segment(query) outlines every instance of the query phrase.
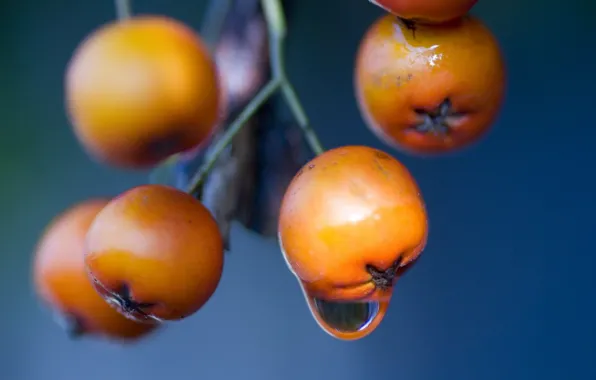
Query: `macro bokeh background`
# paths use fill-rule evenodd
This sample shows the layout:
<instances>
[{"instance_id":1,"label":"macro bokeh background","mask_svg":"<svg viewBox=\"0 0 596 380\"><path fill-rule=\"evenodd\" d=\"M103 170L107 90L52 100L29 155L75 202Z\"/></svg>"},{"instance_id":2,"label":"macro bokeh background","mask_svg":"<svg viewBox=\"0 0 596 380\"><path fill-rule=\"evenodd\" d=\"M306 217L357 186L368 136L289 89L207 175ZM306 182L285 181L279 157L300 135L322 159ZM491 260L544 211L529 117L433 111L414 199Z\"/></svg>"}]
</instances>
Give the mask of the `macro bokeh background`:
<instances>
[{"instance_id":1,"label":"macro bokeh background","mask_svg":"<svg viewBox=\"0 0 596 380\"><path fill-rule=\"evenodd\" d=\"M473 13L481 17L499 38L508 64L509 82L504 110L487 139L460 154L438 158L411 158L385 147L366 129L356 107L352 86L353 59L360 37L381 11L364 0L301 0L289 16L287 68L326 147L361 143L388 150L410 167L421 187L429 210L431 229L428 247L417 265L400 281L387 318L372 335L357 342L343 342L329 337L314 322L274 240L264 240L236 226L231 243L238 248L228 257L220 288L204 309L187 320L173 324L140 344L125 347L91 339L70 341L31 292L30 266L33 248L46 222L69 205L95 195L115 194L147 180L147 173L135 173L103 167L89 160L74 139L65 116L62 85L64 69L72 51L88 32L115 17L112 1L47 1L19 0L0 4L0 235L0 378L8 380L239 379L272 380L360 380L374 378L413 380L596 379L596 259L595 250L596 95L594 2L587 0L500 1L480 0ZM199 28L204 0L146 0L133 2L136 13L164 13Z\"/></svg>"}]
</instances>

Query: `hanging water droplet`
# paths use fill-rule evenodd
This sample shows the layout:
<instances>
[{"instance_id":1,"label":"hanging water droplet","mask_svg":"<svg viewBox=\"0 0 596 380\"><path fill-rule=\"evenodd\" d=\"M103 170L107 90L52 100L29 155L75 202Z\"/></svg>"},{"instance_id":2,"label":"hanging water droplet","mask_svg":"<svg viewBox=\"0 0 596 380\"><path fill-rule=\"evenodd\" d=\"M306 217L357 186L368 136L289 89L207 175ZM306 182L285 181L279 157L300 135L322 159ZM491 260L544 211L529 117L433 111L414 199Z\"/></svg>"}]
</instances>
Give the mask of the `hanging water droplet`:
<instances>
[{"instance_id":1,"label":"hanging water droplet","mask_svg":"<svg viewBox=\"0 0 596 380\"><path fill-rule=\"evenodd\" d=\"M341 302L329 301L313 298L313 302L314 310L318 315L329 327L341 332L351 333L361 331L367 328L370 323L378 316L380 308L379 302Z\"/></svg>"},{"instance_id":2,"label":"hanging water droplet","mask_svg":"<svg viewBox=\"0 0 596 380\"><path fill-rule=\"evenodd\" d=\"M300 286L310 311L318 325L328 334L338 339L345 340L355 340L360 339L370 334L376 329L383 319L387 311L390 300L389 298L379 301L332 301L313 296L308 292L304 283L299 281Z\"/></svg>"}]
</instances>

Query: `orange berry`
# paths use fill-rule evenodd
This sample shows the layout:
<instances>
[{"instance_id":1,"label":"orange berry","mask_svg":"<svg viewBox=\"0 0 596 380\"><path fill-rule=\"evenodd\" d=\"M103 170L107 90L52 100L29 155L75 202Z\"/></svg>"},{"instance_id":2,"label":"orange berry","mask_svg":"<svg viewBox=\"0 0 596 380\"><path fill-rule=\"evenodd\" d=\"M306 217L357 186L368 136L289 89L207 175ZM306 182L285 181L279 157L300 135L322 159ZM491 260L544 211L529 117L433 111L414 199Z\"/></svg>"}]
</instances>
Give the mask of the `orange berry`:
<instances>
[{"instance_id":1,"label":"orange berry","mask_svg":"<svg viewBox=\"0 0 596 380\"><path fill-rule=\"evenodd\" d=\"M447 24L435 25L410 24L392 15L385 15L372 25L362 40L357 56L355 71L355 90L360 110L368 126L383 142L407 152L423 154L442 153L466 147L485 135L498 115L505 92L505 67L497 42L489 30L477 19L467 16Z\"/></svg>"},{"instance_id":2,"label":"orange berry","mask_svg":"<svg viewBox=\"0 0 596 380\"><path fill-rule=\"evenodd\" d=\"M67 324L66 328L74 335L91 335L123 340L130 340L139 338L154 330L157 325L152 323L140 323L127 319L108 304L95 290L88 278L84 263L84 242L87 231L97 213L108 203L108 199L92 199L76 205L59 215L48 227L37 245L33 265L33 278L36 291L39 297L55 311Z\"/></svg>"},{"instance_id":3,"label":"orange berry","mask_svg":"<svg viewBox=\"0 0 596 380\"><path fill-rule=\"evenodd\" d=\"M477 0L368 0L372 3L401 18L430 23L439 23L449 21L458 18L467 14L472 8L476 4Z\"/></svg>"},{"instance_id":4,"label":"orange berry","mask_svg":"<svg viewBox=\"0 0 596 380\"><path fill-rule=\"evenodd\" d=\"M182 23L162 16L139 16L123 21L112 22L96 30L78 46L67 68L65 76L65 86L67 111L78 139L89 154L99 160L119 167L142 168L153 166L172 154L191 149L204 143L211 136L221 117L224 108L223 93L216 65L199 36Z\"/></svg>"},{"instance_id":5,"label":"orange berry","mask_svg":"<svg viewBox=\"0 0 596 380\"><path fill-rule=\"evenodd\" d=\"M428 224L424 203L417 185L407 169L398 161L381 151L363 146L346 146L328 151L310 161L292 180L282 201L279 220L279 242L288 265L298 279L313 314L325 331L342 339L357 339L367 335L374 330L384 316L397 278L418 258L426 244Z\"/></svg>"},{"instance_id":6,"label":"orange berry","mask_svg":"<svg viewBox=\"0 0 596 380\"><path fill-rule=\"evenodd\" d=\"M127 316L136 319L179 320L196 312L210 299L219 284L223 267L223 242L218 226L207 208L192 196L175 188L159 185L143 185L127 191L115 198L98 214L87 235L85 261L90 275L98 292Z\"/></svg>"}]
</instances>

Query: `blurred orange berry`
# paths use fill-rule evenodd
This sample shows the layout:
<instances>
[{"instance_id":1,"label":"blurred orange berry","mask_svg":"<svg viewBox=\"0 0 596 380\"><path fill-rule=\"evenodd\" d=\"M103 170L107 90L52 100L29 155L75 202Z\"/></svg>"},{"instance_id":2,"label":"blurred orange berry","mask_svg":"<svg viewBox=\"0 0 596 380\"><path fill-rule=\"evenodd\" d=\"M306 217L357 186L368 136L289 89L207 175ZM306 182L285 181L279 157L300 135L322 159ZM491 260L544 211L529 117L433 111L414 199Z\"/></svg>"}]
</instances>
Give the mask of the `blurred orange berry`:
<instances>
[{"instance_id":1,"label":"blurred orange berry","mask_svg":"<svg viewBox=\"0 0 596 380\"><path fill-rule=\"evenodd\" d=\"M191 149L202 144L209 139L225 111L224 97L216 64L199 36L182 23L162 16L139 16L123 21L112 22L96 30L78 46L66 70L65 85L67 111L78 139L90 155L100 161L116 166L134 168L143 168L153 166L173 154Z\"/></svg>"},{"instance_id":2,"label":"blurred orange berry","mask_svg":"<svg viewBox=\"0 0 596 380\"><path fill-rule=\"evenodd\" d=\"M153 323L140 323L126 318L113 308L96 292L87 275L84 263L84 242L87 231L97 213L108 203L108 199L92 199L76 205L64 212L52 221L41 238L36 249L33 266L33 278L37 295L55 311L66 323L66 327L72 335L93 335L122 340L130 340L140 338L155 329L157 325Z\"/></svg>"},{"instance_id":3,"label":"blurred orange berry","mask_svg":"<svg viewBox=\"0 0 596 380\"><path fill-rule=\"evenodd\" d=\"M399 17L416 21L430 23L440 23L456 19L467 14L477 2L479 0L368 0L372 3L375 4Z\"/></svg>"}]
</instances>

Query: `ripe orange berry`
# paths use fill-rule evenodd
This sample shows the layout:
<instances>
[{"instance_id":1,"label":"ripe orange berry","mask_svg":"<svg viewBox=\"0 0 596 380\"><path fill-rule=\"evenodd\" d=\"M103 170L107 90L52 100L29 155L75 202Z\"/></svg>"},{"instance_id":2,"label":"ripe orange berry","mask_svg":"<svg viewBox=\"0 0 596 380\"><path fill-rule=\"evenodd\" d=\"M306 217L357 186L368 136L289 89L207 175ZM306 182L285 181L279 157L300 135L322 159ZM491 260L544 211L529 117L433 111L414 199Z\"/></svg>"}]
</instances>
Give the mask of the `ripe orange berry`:
<instances>
[{"instance_id":1,"label":"ripe orange berry","mask_svg":"<svg viewBox=\"0 0 596 380\"><path fill-rule=\"evenodd\" d=\"M221 278L223 266L223 242L218 226L208 210L197 200L190 195L174 188L160 185L144 185L132 189L113 199L96 217L87 235L85 261L90 275L98 292L117 307L124 314L134 319L178 320L191 315L201 308L215 292Z\"/></svg>"},{"instance_id":2,"label":"ripe orange berry","mask_svg":"<svg viewBox=\"0 0 596 380\"><path fill-rule=\"evenodd\" d=\"M93 32L76 50L68 65L65 77L65 86L67 111L78 139L90 155L99 160L117 166L135 168L145 168L156 164L172 154L187 150L202 144L211 136L219 121L224 108L223 95L216 65L199 36L180 22L160 16L139 16L128 20L110 23Z\"/></svg>"},{"instance_id":3,"label":"ripe orange berry","mask_svg":"<svg viewBox=\"0 0 596 380\"><path fill-rule=\"evenodd\" d=\"M397 278L418 258L426 244L428 224L424 203L417 185L407 169L398 161L381 151L363 146L346 146L328 151L310 161L292 180L282 201L279 220L279 242L288 265L300 283L310 308L320 325L329 333L342 339L357 339L367 335L375 329L385 314Z\"/></svg>"},{"instance_id":4,"label":"ripe orange berry","mask_svg":"<svg viewBox=\"0 0 596 380\"><path fill-rule=\"evenodd\" d=\"M375 22L363 38L357 55L355 71L355 89L360 110L370 129L384 142L407 152L425 154L448 152L467 146L478 140L487 133L499 112L505 92L505 67L497 42L489 30L477 19L467 16L447 24L437 25L410 24L392 15L385 15Z\"/></svg>"},{"instance_id":5,"label":"ripe orange berry","mask_svg":"<svg viewBox=\"0 0 596 380\"><path fill-rule=\"evenodd\" d=\"M66 327L72 335L91 335L129 341L143 336L155 329L157 325L153 323L140 323L127 319L113 308L96 292L87 275L84 263L84 242L87 231L97 213L108 203L108 199L92 199L74 206L57 217L48 227L41 238L36 249L33 265L33 279L37 295L56 312L67 323Z\"/></svg>"},{"instance_id":6,"label":"ripe orange berry","mask_svg":"<svg viewBox=\"0 0 596 380\"><path fill-rule=\"evenodd\" d=\"M368 0L371 2L401 18L430 23L439 23L449 21L465 15L476 4L477 0Z\"/></svg>"}]
</instances>

